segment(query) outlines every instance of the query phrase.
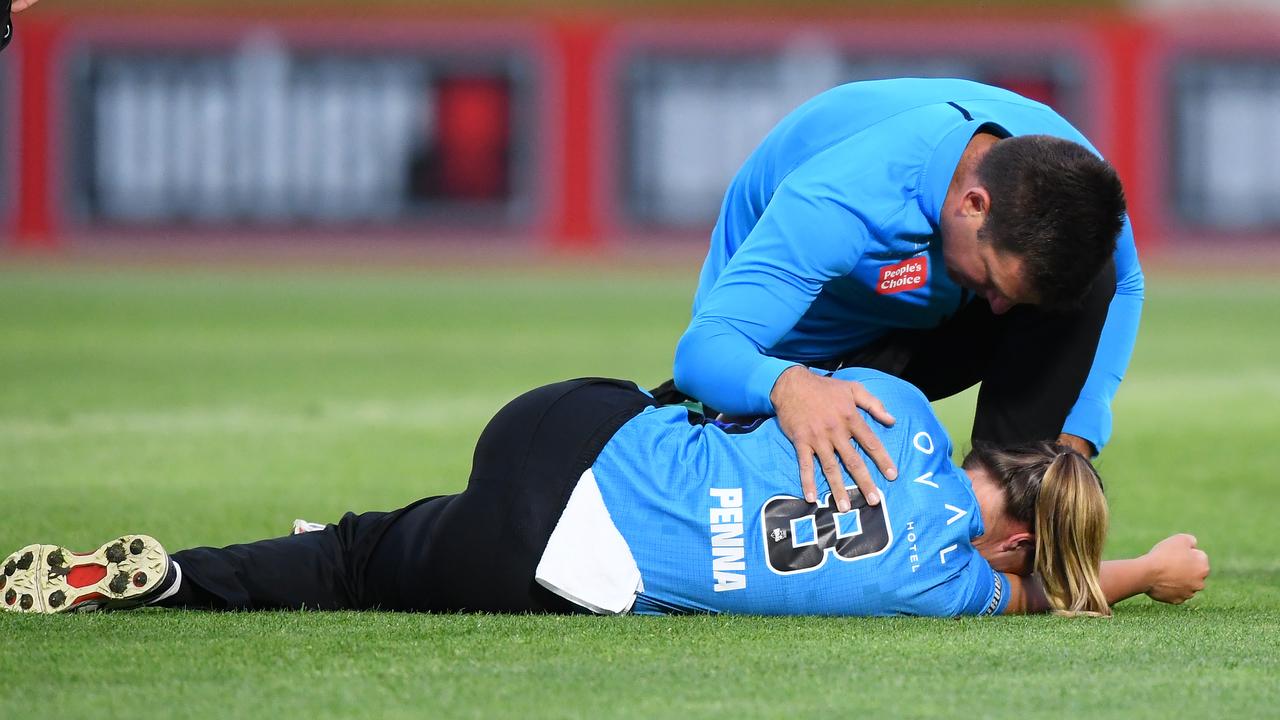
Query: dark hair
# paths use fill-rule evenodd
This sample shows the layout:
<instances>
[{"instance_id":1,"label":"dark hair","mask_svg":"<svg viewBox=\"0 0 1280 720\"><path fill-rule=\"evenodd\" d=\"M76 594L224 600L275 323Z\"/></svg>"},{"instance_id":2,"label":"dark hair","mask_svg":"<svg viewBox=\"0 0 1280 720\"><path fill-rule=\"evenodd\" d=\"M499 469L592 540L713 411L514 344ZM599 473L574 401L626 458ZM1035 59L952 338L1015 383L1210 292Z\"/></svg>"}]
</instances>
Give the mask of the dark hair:
<instances>
[{"instance_id":1,"label":"dark hair","mask_svg":"<svg viewBox=\"0 0 1280 720\"><path fill-rule=\"evenodd\" d=\"M962 464L968 470L983 468L1004 492L1006 515L1026 524L1035 534L1034 572L1040 576L1049 603L1057 614L1107 616L1110 612L1100 581L1101 554L1108 527L1108 511L1101 480L1089 460L1068 446L1047 442L1034 442L1007 448L977 442Z\"/></svg>"},{"instance_id":2,"label":"dark hair","mask_svg":"<svg viewBox=\"0 0 1280 720\"><path fill-rule=\"evenodd\" d=\"M1022 257L1029 280L1043 307L1070 307L1084 296L1114 251L1126 208L1123 188L1113 167L1083 146L1067 140L1044 135L1011 136L994 144L975 169L980 181L992 197L988 215L978 235L998 250Z\"/></svg>"}]
</instances>

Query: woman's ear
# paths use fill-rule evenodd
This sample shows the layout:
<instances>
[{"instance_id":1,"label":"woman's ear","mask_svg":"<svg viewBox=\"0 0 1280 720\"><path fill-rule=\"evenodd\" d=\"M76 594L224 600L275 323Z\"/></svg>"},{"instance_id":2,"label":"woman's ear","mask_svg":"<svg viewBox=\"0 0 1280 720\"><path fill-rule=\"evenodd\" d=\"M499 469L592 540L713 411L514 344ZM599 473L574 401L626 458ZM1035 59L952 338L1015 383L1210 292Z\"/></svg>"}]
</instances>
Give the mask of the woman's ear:
<instances>
[{"instance_id":1,"label":"woman's ear","mask_svg":"<svg viewBox=\"0 0 1280 720\"><path fill-rule=\"evenodd\" d=\"M1012 552L1029 551L1034 553L1035 541L1035 535L1031 532L1018 532L1010 534L1002 543L1001 550Z\"/></svg>"},{"instance_id":2,"label":"woman's ear","mask_svg":"<svg viewBox=\"0 0 1280 720\"><path fill-rule=\"evenodd\" d=\"M1028 575L1033 572L1035 553L1035 534L1030 532L1018 532L1012 534L1001 543L1001 551L1007 554L1021 568L1017 574Z\"/></svg>"}]
</instances>

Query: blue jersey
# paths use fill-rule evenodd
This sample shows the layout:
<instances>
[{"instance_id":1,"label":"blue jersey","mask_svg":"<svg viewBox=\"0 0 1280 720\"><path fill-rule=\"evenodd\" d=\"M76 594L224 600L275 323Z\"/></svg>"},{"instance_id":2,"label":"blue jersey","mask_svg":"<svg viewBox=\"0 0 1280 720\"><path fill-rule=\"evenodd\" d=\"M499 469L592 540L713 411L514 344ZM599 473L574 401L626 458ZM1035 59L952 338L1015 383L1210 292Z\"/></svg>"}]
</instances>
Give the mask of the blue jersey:
<instances>
[{"instance_id":1,"label":"blue jersey","mask_svg":"<svg viewBox=\"0 0 1280 720\"><path fill-rule=\"evenodd\" d=\"M907 615L945 616L1000 613L1007 602L1006 582L974 549L970 540L984 532L981 515L967 475L950 460L951 444L924 396L909 383L872 370L854 368L837 372L835 377L860 381L895 408L897 423L886 429L869 419L900 471L899 479L891 483L873 472L884 502L869 508L854 489L854 510L837 513L828 493L813 505L800 498L795 451L772 417L742 427L690 421L690 414L681 406L651 407L618 430L591 467L610 516L629 546L644 582L633 611L642 613L721 612L762 614ZM837 481L854 488L847 473Z\"/></svg>"},{"instance_id":2,"label":"blue jersey","mask_svg":"<svg viewBox=\"0 0 1280 720\"><path fill-rule=\"evenodd\" d=\"M733 415L772 415L770 392L779 375L792 364L835 358L864 346L893 329L935 327L973 297L949 279L943 264L939 222L942 203L962 153L975 133L984 127L1005 135L1048 134L1093 148L1081 134L1051 108L1004 90L962 80L906 79L847 84L821 94L792 112L765 138L732 181L724 200L694 301L692 321L677 348L673 373L679 387L690 395ZM1141 309L1144 282L1127 218L1115 252L1117 285L1089 376L1062 430L1104 447L1111 434L1111 403L1132 352Z\"/></svg>"}]
</instances>

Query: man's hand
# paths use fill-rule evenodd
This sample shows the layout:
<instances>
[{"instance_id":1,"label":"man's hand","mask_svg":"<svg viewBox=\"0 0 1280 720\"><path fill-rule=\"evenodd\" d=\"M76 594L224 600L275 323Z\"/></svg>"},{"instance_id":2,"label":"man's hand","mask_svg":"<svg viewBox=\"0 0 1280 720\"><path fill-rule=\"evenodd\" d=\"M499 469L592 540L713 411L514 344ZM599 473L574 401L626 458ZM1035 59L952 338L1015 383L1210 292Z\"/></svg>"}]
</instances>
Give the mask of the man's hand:
<instances>
[{"instance_id":1,"label":"man's hand","mask_svg":"<svg viewBox=\"0 0 1280 720\"><path fill-rule=\"evenodd\" d=\"M1146 594L1155 600L1166 603L1179 604L1189 599L1205 587L1205 582L1210 570L1207 554L1196 548L1196 538L1189 534L1179 534L1168 538L1155 545L1146 556L1152 567L1152 583Z\"/></svg>"},{"instance_id":2,"label":"man's hand","mask_svg":"<svg viewBox=\"0 0 1280 720\"><path fill-rule=\"evenodd\" d=\"M1062 433L1057 440L1058 444L1064 445L1073 449L1086 458L1093 458L1096 454L1094 447L1088 440L1072 434Z\"/></svg>"},{"instance_id":3,"label":"man's hand","mask_svg":"<svg viewBox=\"0 0 1280 720\"><path fill-rule=\"evenodd\" d=\"M879 401L859 383L815 375L803 366L793 366L782 373L773 388L770 397L775 409L780 427L795 447L799 464L803 494L808 503L817 501L813 459L816 455L830 486L838 511L845 512L851 508L851 501L841 479L840 462L848 470L869 505L879 505L880 496L868 470L852 443L851 439L866 452L888 480L896 480L897 472L885 448L858 412L859 407L866 410L878 421L890 427L895 421Z\"/></svg>"}]
</instances>

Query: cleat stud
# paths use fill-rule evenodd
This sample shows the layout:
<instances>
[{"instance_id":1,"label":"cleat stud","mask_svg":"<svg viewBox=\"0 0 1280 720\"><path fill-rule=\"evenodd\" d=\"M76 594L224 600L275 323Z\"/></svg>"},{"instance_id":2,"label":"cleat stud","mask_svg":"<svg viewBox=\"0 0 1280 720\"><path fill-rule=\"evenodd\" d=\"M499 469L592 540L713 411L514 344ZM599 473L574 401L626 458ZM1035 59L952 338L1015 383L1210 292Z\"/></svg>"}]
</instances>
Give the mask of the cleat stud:
<instances>
[{"instance_id":1,"label":"cleat stud","mask_svg":"<svg viewBox=\"0 0 1280 720\"><path fill-rule=\"evenodd\" d=\"M24 594L21 599L20 604L21 609L26 610L30 610L34 603L34 599L32 595Z\"/></svg>"},{"instance_id":2,"label":"cleat stud","mask_svg":"<svg viewBox=\"0 0 1280 720\"><path fill-rule=\"evenodd\" d=\"M60 590L53 592L48 598L49 606L56 609L64 604L66 600L66 596L64 592Z\"/></svg>"},{"instance_id":3,"label":"cleat stud","mask_svg":"<svg viewBox=\"0 0 1280 720\"><path fill-rule=\"evenodd\" d=\"M123 593L126 591L129 580L128 573L121 572L116 577L112 579L108 587L111 592L118 595Z\"/></svg>"},{"instance_id":4,"label":"cleat stud","mask_svg":"<svg viewBox=\"0 0 1280 720\"><path fill-rule=\"evenodd\" d=\"M131 554L138 555L142 553L144 549L144 543L142 539L136 537L130 544L129 549Z\"/></svg>"},{"instance_id":5,"label":"cleat stud","mask_svg":"<svg viewBox=\"0 0 1280 720\"><path fill-rule=\"evenodd\" d=\"M135 573L132 579L134 585L140 588L146 585L148 578L147 574L140 571Z\"/></svg>"},{"instance_id":6,"label":"cleat stud","mask_svg":"<svg viewBox=\"0 0 1280 720\"><path fill-rule=\"evenodd\" d=\"M28 570L31 566L34 560L34 556L32 552L27 552L19 559L16 565L17 569L24 570Z\"/></svg>"},{"instance_id":7,"label":"cleat stud","mask_svg":"<svg viewBox=\"0 0 1280 720\"><path fill-rule=\"evenodd\" d=\"M3 575L0 575L0 590L3 590L7 584L7 576Z\"/></svg>"},{"instance_id":8,"label":"cleat stud","mask_svg":"<svg viewBox=\"0 0 1280 720\"><path fill-rule=\"evenodd\" d=\"M4 574L7 576L12 576L16 572L17 568L16 564L13 560L9 560L4 569Z\"/></svg>"},{"instance_id":9,"label":"cleat stud","mask_svg":"<svg viewBox=\"0 0 1280 720\"><path fill-rule=\"evenodd\" d=\"M118 563L122 561L127 557L123 543L118 543L107 548L105 555L108 561L114 563Z\"/></svg>"},{"instance_id":10,"label":"cleat stud","mask_svg":"<svg viewBox=\"0 0 1280 720\"><path fill-rule=\"evenodd\" d=\"M14 589L9 589L5 596L5 602L10 605L13 605L16 601L17 595Z\"/></svg>"},{"instance_id":11,"label":"cleat stud","mask_svg":"<svg viewBox=\"0 0 1280 720\"><path fill-rule=\"evenodd\" d=\"M61 568L65 563L65 557L61 551L62 550L55 550L48 555L47 560L49 567L54 569Z\"/></svg>"}]
</instances>

